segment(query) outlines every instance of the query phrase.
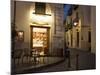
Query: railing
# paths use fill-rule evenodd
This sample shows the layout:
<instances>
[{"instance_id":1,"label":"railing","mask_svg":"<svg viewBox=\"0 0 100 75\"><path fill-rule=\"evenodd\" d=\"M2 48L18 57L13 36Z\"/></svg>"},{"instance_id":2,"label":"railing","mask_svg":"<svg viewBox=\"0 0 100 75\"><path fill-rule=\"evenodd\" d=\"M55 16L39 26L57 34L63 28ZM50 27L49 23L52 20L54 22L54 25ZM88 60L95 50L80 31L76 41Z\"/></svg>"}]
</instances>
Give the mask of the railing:
<instances>
[{"instance_id":1,"label":"railing","mask_svg":"<svg viewBox=\"0 0 100 75\"><path fill-rule=\"evenodd\" d=\"M20 50L15 50L12 54L12 64L14 64L14 66L18 67L25 64L28 65L26 64L37 66L35 65L45 64L43 65L47 64L51 64L59 61L63 59L64 57L56 55L52 55L48 54L40 55L40 53L37 53L33 51L30 51L26 48L22 50L18 49ZM17 60L18 58L18 62ZM19 52L19 53L18 54L18 52ZM55 58L56 58L56 59L55 60Z\"/></svg>"}]
</instances>

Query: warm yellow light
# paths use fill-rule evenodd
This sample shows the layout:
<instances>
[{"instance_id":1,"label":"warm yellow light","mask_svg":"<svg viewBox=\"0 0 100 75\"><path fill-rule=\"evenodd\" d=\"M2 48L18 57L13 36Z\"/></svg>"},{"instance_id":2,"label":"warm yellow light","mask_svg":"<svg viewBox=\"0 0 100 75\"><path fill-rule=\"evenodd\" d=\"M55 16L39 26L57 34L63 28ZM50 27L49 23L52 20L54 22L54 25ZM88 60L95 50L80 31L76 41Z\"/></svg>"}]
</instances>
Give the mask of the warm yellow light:
<instances>
[{"instance_id":1,"label":"warm yellow light","mask_svg":"<svg viewBox=\"0 0 100 75\"><path fill-rule=\"evenodd\" d=\"M32 21L33 23L44 24L48 24L51 20L51 16L45 15L41 15L33 14Z\"/></svg>"},{"instance_id":2,"label":"warm yellow light","mask_svg":"<svg viewBox=\"0 0 100 75\"><path fill-rule=\"evenodd\" d=\"M19 32L19 36L22 36L23 34L23 32Z\"/></svg>"},{"instance_id":3,"label":"warm yellow light","mask_svg":"<svg viewBox=\"0 0 100 75\"><path fill-rule=\"evenodd\" d=\"M34 36L33 41L33 47L43 47L44 45L44 39L43 39L45 36L47 32L47 29L45 28L33 28L33 38Z\"/></svg>"},{"instance_id":4,"label":"warm yellow light","mask_svg":"<svg viewBox=\"0 0 100 75\"><path fill-rule=\"evenodd\" d=\"M76 22L74 22L74 26L77 26L79 24Z\"/></svg>"},{"instance_id":5,"label":"warm yellow light","mask_svg":"<svg viewBox=\"0 0 100 75\"><path fill-rule=\"evenodd\" d=\"M33 28L33 32L39 32L46 33L47 31L47 29L43 28Z\"/></svg>"}]
</instances>

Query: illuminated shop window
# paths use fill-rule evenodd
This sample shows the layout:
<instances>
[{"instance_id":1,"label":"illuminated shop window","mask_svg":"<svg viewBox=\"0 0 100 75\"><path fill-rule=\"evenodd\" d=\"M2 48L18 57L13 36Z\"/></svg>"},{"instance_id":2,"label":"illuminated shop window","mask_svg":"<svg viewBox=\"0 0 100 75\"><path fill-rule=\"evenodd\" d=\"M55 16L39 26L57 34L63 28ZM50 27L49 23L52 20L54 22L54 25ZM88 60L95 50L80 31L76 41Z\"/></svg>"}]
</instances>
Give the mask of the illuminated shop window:
<instances>
[{"instance_id":1,"label":"illuminated shop window","mask_svg":"<svg viewBox=\"0 0 100 75\"><path fill-rule=\"evenodd\" d=\"M33 28L33 47L46 47L47 45L47 29L43 28Z\"/></svg>"}]
</instances>

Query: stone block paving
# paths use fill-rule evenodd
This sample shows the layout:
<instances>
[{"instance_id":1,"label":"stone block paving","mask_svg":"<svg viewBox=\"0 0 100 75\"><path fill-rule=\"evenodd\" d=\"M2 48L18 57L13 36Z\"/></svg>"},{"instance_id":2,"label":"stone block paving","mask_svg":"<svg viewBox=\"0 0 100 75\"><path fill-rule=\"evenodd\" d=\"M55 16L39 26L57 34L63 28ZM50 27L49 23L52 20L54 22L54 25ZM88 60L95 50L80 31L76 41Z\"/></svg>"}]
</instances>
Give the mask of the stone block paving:
<instances>
[{"instance_id":1,"label":"stone block paving","mask_svg":"<svg viewBox=\"0 0 100 75\"><path fill-rule=\"evenodd\" d=\"M23 72L31 69L35 69L38 68L52 64L53 64L62 60L64 59L61 57L40 57L37 62L34 63L33 58L31 58L31 61L30 61L25 58L24 57L23 63L21 62L22 60L21 58L18 65L18 63L17 58L15 64L12 59L12 73L23 73ZM13 65L14 65L14 66L13 67Z\"/></svg>"},{"instance_id":2,"label":"stone block paving","mask_svg":"<svg viewBox=\"0 0 100 75\"><path fill-rule=\"evenodd\" d=\"M69 49L71 58L70 57L71 61L71 64L73 69L77 70L81 70L94 69L96 68L96 54L94 54L90 52L76 49ZM78 56L78 65L77 62L77 54ZM77 67L78 67L78 68L77 69Z\"/></svg>"},{"instance_id":3,"label":"stone block paving","mask_svg":"<svg viewBox=\"0 0 100 75\"><path fill-rule=\"evenodd\" d=\"M45 64L41 63L43 64L32 65L34 64L30 64L24 65L26 66L26 70L24 66L24 69L23 71L18 68L17 69L19 70L16 70L20 73L35 73L50 72L55 72L66 71L70 71L83 70L87 70L96 69L96 54L93 54L93 53L81 50L73 49L67 49L70 51L70 68L68 63L69 61L69 59L66 57L63 62L61 62L57 64L53 64L53 63L57 62L63 59L64 58L54 57L46 57L45 60L46 60ZM50 65L47 64L52 64L52 65L49 66ZM78 54L78 59L77 57ZM47 66L45 65L49 65L48 66Z\"/></svg>"}]
</instances>

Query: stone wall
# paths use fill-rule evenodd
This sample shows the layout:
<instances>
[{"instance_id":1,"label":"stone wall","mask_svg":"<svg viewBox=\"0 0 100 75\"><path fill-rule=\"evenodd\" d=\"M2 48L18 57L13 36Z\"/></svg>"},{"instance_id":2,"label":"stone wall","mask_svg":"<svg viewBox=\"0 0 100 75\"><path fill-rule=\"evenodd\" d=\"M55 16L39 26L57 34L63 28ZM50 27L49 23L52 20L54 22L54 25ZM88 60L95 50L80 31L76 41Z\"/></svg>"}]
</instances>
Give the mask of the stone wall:
<instances>
[{"instance_id":1,"label":"stone wall","mask_svg":"<svg viewBox=\"0 0 100 75\"><path fill-rule=\"evenodd\" d=\"M56 54L60 55L64 48L64 32L63 17L64 17L63 14L64 16L63 11L63 5L61 4L57 4L47 3L46 6L46 14L51 14L50 18L51 16L51 18L48 22L50 28L50 32L49 45L49 51L51 55L53 53L54 55L58 55ZM19 30L24 31L24 42L27 43L27 46L28 44L31 50L30 43L31 38L30 37L31 33L30 26L33 25L32 22L33 21L32 18L32 14L35 10L35 3L31 2L26 2L22 1L18 2L17 0L16 5L16 21L15 23L18 31Z\"/></svg>"},{"instance_id":2,"label":"stone wall","mask_svg":"<svg viewBox=\"0 0 100 75\"><path fill-rule=\"evenodd\" d=\"M92 11L94 10L91 11L91 6L88 6L80 5L77 10L73 10L73 11L72 15L67 17L68 22L69 21L71 16L73 21L74 20L77 12L78 12L79 16L79 22L78 26L74 27L73 25L72 31L70 30L68 30L67 35L69 42L69 47L72 48L82 49L83 50L88 51L91 46L92 43L92 46L96 46L94 44L96 43L93 44L93 38L95 43L95 18L94 19L95 15L94 17L93 14L95 11L96 10ZM92 39L91 45L88 41L88 32L91 31L92 35L91 37ZM79 32L79 46L77 46L77 32ZM72 45L71 42L71 32L72 34ZM92 27L91 29L91 25L93 25L94 25L94 29L93 26ZM94 33L94 38L93 36ZM92 15L92 19L91 17ZM92 24L91 23L92 21Z\"/></svg>"},{"instance_id":3,"label":"stone wall","mask_svg":"<svg viewBox=\"0 0 100 75\"><path fill-rule=\"evenodd\" d=\"M92 6L91 9L91 51L92 53L96 53L96 6Z\"/></svg>"},{"instance_id":4,"label":"stone wall","mask_svg":"<svg viewBox=\"0 0 100 75\"><path fill-rule=\"evenodd\" d=\"M64 16L63 12L64 14L63 9L63 5L61 4L53 4L53 9L54 13L53 11L54 15L54 29L52 37L52 51L53 49L52 53L56 55L56 54L60 55L62 53L60 52L64 50L64 25L63 22Z\"/></svg>"}]
</instances>

